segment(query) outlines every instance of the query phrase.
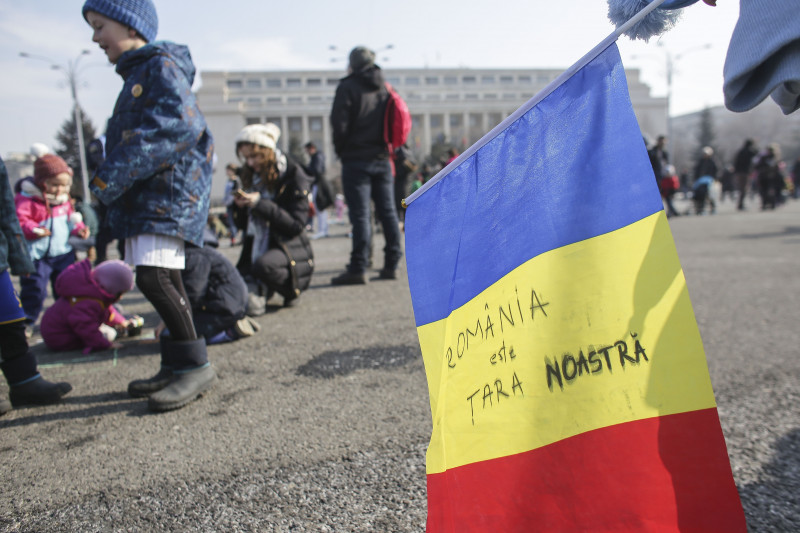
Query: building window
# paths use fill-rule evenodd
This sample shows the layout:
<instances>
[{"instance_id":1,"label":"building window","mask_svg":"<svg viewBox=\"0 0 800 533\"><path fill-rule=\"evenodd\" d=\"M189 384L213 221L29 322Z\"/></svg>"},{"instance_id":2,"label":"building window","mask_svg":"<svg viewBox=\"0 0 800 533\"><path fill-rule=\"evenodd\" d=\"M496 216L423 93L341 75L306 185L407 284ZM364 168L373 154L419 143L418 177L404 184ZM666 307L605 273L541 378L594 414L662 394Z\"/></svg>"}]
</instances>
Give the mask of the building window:
<instances>
[{"instance_id":1,"label":"building window","mask_svg":"<svg viewBox=\"0 0 800 533\"><path fill-rule=\"evenodd\" d=\"M500 76L500 83L507 84L513 83L513 76L507 75L502 75L504 76Z\"/></svg>"},{"instance_id":2,"label":"building window","mask_svg":"<svg viewBox=\"0 0 800 533\"><path fill-rule=\"evenodd\" d=\"M303 100L302 97L298 96L292 96L287 98L287 102L290 104L302 104Z\"/></svg>"},{"instance_id":3,"label":"building window","mask_svg":"<svg viewBox=\"0 0 800 533\"><path fill-rule=\"evenodd\" d=\"M503 93L502 98L505 100L515 100L516 98L516 94L512 93Z\"/></svg>"},{"instance_id":4,"label":"building window","mask_svg":"<svg viewBox=\"0 0 800 533\"><path fill-rule=\"evenodd\" d=\"M288 128L290 132L298 132L296 133L302 132L302 121L301 117L288 117Z\"/></svg>"},{"instance_id":5,"label":"building window","mask_svg":"<svg viewBox=\"0 0 800 533\"><path fill-rule=\"evenodd\" d=\"M401 78L397 76L393 76L391 77L387 77L386 80L390 85L396 86L401 84Z\"/></svg>"},{"instance_id":6,"label":"building window","mask_svg":"<svg viewBox=\"0 0 800 533\"><path fill-rule=\"evenodd\" d=\"M429 77L425 77L425 84L428 85L439 85L439 77L433 76L427 76Z\"/></svg>"},{"instance_id":7,"label":"building window","mask_svg":"<svg viewBox=\"0 0 800 533\"><path fill-rule=\"evenodd\" d=\"M462 115L458 114L450 114L449 117L449 123L451 128L454 127L460 127L462 124Z\"/></svg>"},{"instance_id":8,"label":"building window","mask_svg":"<svg viewBox=\"0 0 800 533\"><path fill-rule=\"evenodd\" d=\"M268 105L278 105L282 104L282 97L268 97L266 101Z\"/></svg>"},{"instance_id":9,"label":"building window","mask_svg":"<svg viewBox=\"0 0 800 533\"><path fill-rule=\"evenodd\" d=\"M433 128L441 128L443 124L443 115L439 114L434 114L430 115L430 127Z\"/></svg>"},{"instance_id":10,"label":"building window","mask_svg":"<svg viewBox=\"0 0 800 533\"><path fill-rule=\"evenodd\" d=\"M242 89L243 87L243 83L241 79L230 79L226 80L226 85L228 89Z\"/></svg>"},{"instance_id":11,"label":"building window","mask_svg":"<svg viewBox=\"0 0 800 533\"><path fill-rule=\"evenodd\" d=\"M440 100L440 94L436 93L432 93L434 94L427 94L425 97L426 100L432 101L436 101Z\"/></svg>"},{"instance_id":12,"label":"building window","mask_svg":"<svg viewBox=\"0 0 800 533\"><path fill-rule=\"evenodd\" d=\"M261 89L262 85L261 79L247 79L246 82L246 87L249 89Z\"/></svg>"},{"instance_id":13,"label":"building window","mask_svg":"<svg viewBox=\"0 0 800 533\"><path fill-rule=\"evenodd\" d=\"M498 96L496 93L485 93L483 96L484 99L489 100L496 100Z\"/></svg>"},{"instance_id":14,"label":"building window","mask_svg":"<svg viewBox=\"0 0 800 533\"><path fill-rule=\"evenodd\" d=\"M309 117L309 128L311 132L318 132L322 131L323 127L323 117Z\"/></svg>"},{"instance_id":15,"label":"building window","mask_svg":"<svg viewBox=\"0 0 800 533\"><path fill-rule=\"evenodd\" d=\"M306 83L307 87L321 87L322 85L322 80L319 78L309 78Z\"/></svg>"},{"instance_id":16,"label":"building window","mask_svg":"<svg viewBox=\"0 0 800 533\"><path fill-rule=\"evenodd\" d=\"M256 124L260 124L261 122L261 118L259 117L247 117L246 120L246 124L249 125Z\"/></svg>"},{"instance_id":17,"label":"building window","mask_svg":"<svg viewBox=\"0 0 800 533\"><path fill-rule=\"evenodd\" d=\"M446 94L446 100L459 100L460 96L458 93L450 93Z\"/></svg>"},{"instance_id":18,"label":"building window","mask_svg":"<svg viewBox=\"0 0 800 533\"><path fill-rule=\"evenodd\" d=\"M495 76L491 75L483 75L481 79L482 84L493 84L497 81L496 80Z\"/></svg>"},{"instance_id":19,"label":"building window","mask_svg":"<svg viewBox=\"0 0 800 533\"><path fill-rule=\"evenodd\" d=\"M227 100L228 103L239 103L243 101L243 98L241 97L229 97Z\"/></svg>"},{"instance_id":20,"label":"building window","mask_svg":"<svg viewBox=\"0 0 800 533\"><path fill-rule=\"evenodd\" d=\"M458 78L455 76L445 76L444 79L444 84L447 85L457 85L458 83Z\"/></svg>"},{"instance_id":21,"label":"building window","mask_svg":"<svg viewBox=\"0 0 800 533\"><path fill-rule=\"evenodd\" d=\"M337 78L327 78L326 83L327 86L337 86L339 82L339 79Z\"/></svg>"},{"instance_id":22,"label":"building window","mask_svg":"<svg viewBox=\"0 0 800 533\"><path fill-rule=\"evenodd\" d=\"M248 104L261 105L262 101L260 97L249 97L248 96L247 101Z\"/></svg>"},{"instance_id":23,"label":"building window","mask_svg":"<svg viewBox=\"0 0 800 533\"><path fill-rule=\"evenodd\" d=\"M478 100L478 94L474 93L469 93L465 94L465 100Z\"/></svg>"},{"instance_id":24,"label":"building window","mask_svg":"<svg viewBox=\"0 0 800 533\"><path fill-rule=\"evenodd\" d=\"M519 83L531 83L532 81L532 79L530 75L520 75L518 78Z\"/></svg>"},{"instance_id":25,"label":"building window","mask_svg":"<svg viewBox=\"0 0 800 533\"><path fill-rule=\"evenodd\" d=\"M300 87L302 86L302 82L300 78L288 78L286 82L288 88L295 88Z\"/></svg>"},{"instance_id":26,"label":"building window","mask_svg":"<svg viewBox=\"0 0 800 533\"><path fill-rule=\"evenodd\" d=\"M266 84L268 88L278 88L282 87L282 80L279 78L271 78L266 80Z\"/></svg>"},{"instance_id":27,"label":"building window","mask_svg":"<svg viewBox=\"0 0 800 533\"><path fill-rule=\"evenodd\" d=\"M410 76L405 78L405 83L408 85L412 85L416 86L420 85L420 78L415 76Z\"/></svg>"},{"instance_id":28,"label":"building window","mask_svg":"<svg viewBox=\"0 0 800 533\"><path fill-rule=\"evenodd\" d=\"M308 96L307 101L309 103L320 103L323 101L321 96Z\"/></svg>"},{"instance_id":29,"label":"building window","mask_svg":"<svg viewBox=\"0 0 800 533\"><path fill-rule=\"evenodd\" d=\"M462 76L462 81L465 85L474 84L477 82L477 77L472 75Z\"/></svg>"},{"instance_id":30,"label":"building window","mask_svg":"<svg viewBox=\"0 0 800 533\"><path fill-rule=\"evenodd\" d=\"M550 77L548 75L544 74L539 74L537 77L537 82L541 84L546 84L550 81Z\"/></svg>"}]
</instances>

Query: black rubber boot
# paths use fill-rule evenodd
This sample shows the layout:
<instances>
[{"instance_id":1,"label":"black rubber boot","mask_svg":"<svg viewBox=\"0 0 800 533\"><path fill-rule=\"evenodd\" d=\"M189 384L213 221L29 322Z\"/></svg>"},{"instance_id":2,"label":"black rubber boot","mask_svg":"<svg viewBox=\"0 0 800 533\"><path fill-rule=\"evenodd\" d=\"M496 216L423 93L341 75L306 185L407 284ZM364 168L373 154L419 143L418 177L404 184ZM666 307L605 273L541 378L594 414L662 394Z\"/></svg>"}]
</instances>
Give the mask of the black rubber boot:
<instances>
[{"instance_id":1,"label":"black rubber boot","mask_svg":"<svg viewBox=\"0 0 800 533\"><path fill-rule=\"evenodd\" d=\"M170 343L170 360L172 364L172 379L166 387L150 395L149 400L149 408L154 411L166 411L180 408L195 400L212 387L217 379L215 371L208 362L205 339L200 338L192 341L174 341Z\"/></svg>"},{"instance_id":2,"label":"black rubber boot","mask_svg":"<svg viewBox=\"0 0 800 533\"><path fill-rule=\"evenodd\" d=\"M53 383L46 380L39 374L35 357L29 350L23 356L1 362L0 367L9 385L10 404L14 407L25 405L45 405L59 402L63 396L72 390L72 386L67 382Z\"/></svg>"},{"instance_id":3,"label":"black rubber boot","mask_svg":"<svg viewBox=\"0 0 800 533\"><path fill-rule=\"evenodd\" d=\"M150 378L131 381L128 386L128 392L131 397L138 398L147 397L156 392L166 387L172 379L173 375L169 352L170 340L168 336L163 335L159 337L161 353L161 367L158 373Z\"/></svg>"},{"instance_id":4,"label":"black rubber boot","mask_svg":"<svg viewBox=\"0 0 800 533\"><path fill-rule=\"evenodd\" d=\"M67 382L54 383L47 381L39 375L37 378L22 384L10 386L10 391L9 395L11 404L15 407L19 407L25 405L46 405L56 403L60 401L62 397L72 390L72 386Z\"/></svg>"}]
</instances>

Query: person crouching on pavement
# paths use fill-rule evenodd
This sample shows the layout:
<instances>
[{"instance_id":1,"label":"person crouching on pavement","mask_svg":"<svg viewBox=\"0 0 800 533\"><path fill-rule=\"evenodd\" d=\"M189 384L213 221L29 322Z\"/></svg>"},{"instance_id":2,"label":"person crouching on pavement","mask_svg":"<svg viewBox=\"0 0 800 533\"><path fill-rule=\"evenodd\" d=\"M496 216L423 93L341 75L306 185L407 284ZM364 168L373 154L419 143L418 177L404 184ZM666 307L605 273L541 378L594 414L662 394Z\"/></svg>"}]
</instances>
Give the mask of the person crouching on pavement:
<instances>
[{"instance_id":1,"label":"person crouching on pavement","mask_svg":"<svg viewBox=\"0 0 800 533\"><path fill-rule=\"evenodd\" d=\"M242 189L237 192L234 201L235 205L248 209L247 238L244 242L239 265L250 263L249 273L267 288L266 301L274 292L282 295L284 307L292 306L302 292L309 286L314 267L312 247L305 230L309 209L308 194L312 180L299 165L287 158L276 146L281 132L278 126L272 123L247 125L236 137L236 154L245 164L241 172Z\"/></svg>"},{"instance_id":2,"label":"person crouching on pavement","mask_svg":"<svg viewBox=\"0 0 800 533\"><path fill-rule=\"evenodd\" d=\"M25 333L25 324L26 316L12 282L9 271L15 275L26 276L36 271L29 255L14 207L14 202L4 162L0 158L0 368L6 379L10 389L10 403L4 399L0 399L0 414L4 414L14 407L29 404L49 404L57 402L73 388L69 383L53 383L44 379L39 372L36 358L30 350Z\"/></svg>"},{"instance_id":3,"label":"person crouching on pavement","mask_svg":"<svg viewBox=\"0 0 800 533\"><path fill-rule=\"evenodd\" d=\"M192 308L193 318L196 331L205 338L207 345L230 342L253 335L262 329L260 325L245 314L248 300L248 288L240 273L230 261L216 249L218 241L215 235L207 228L204 246L186 245L186 267L181 273L184 286ZM169 334L163 321L156 329L156 335Z\"/></svg>"},{"instance_id":4,"label":"person crouching on pavement","mask_svg":"<svg viewBox=\"0 0 800 533\"><path fill-rule=\"evenodd\" d=\"M112 348L122 348L122 344L115 341L119 334L125 332L138 321L141 317L126 318L112 305L118 302L124 293L133 289L134 277L131 268L120 260L107 260L93 269L89 258L72 265L59 275L56 282L59 298L43 315L40 327L41 336L48 348L55 351L82 350L84 354Z\"/></svg>"}]
</instances>

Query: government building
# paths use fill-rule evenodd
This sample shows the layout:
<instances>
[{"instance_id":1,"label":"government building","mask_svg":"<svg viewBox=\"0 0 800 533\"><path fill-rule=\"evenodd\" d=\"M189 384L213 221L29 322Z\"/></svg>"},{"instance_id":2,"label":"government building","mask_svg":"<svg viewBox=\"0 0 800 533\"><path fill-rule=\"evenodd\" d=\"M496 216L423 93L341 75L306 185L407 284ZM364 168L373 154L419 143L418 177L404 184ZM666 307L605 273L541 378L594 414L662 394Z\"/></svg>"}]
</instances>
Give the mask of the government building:
<instances>
[{"instance_id":1,"label":"government building","mask_svg":"<svg viewBox=\"0 0 800 533\"><path fill-rule=\"evenodd\" d=\"M287 153L300 154L305 142L312 141L326 154L329 179L336 180L340 177L340 167L333 150L329 116L336 87L344 74L342 70L318 71L203 71L202 85L197 94L200 105L215 139L217 162L212 199L221 199L224 186L224 166L232 162L237 163L234 140L241 128L252 123L273 122L281 128L280 148ZM523 69L414 68L410 69L384 69L385 78L406 101L413 118L413 125L408 144L419 160L423 160L436 144L452 146L462 152L561 74L561 70ZM630 96L643 134L652 139L667 131L667 103L665 98L650 97L650 88L639 80L639 69L626 70Z\"/></svg>"}]
</instances>

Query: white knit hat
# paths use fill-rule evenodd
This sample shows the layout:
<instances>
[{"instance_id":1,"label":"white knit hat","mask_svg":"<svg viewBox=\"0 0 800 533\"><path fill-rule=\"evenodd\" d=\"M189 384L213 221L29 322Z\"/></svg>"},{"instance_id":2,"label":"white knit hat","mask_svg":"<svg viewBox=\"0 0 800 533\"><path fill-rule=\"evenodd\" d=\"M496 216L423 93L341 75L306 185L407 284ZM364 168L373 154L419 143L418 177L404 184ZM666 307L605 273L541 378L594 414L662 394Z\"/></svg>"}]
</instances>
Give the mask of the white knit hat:
<instances>
[{"instance_id":1,"label":"white knit hat","mask_svg":"<svg viewBox=\"0 0 800 533\"><path fill-rule=\"evenodd\" d=\"M269 148L275 150L277 146L277 142L281 133L280 129L275 123L268 123L264 124L252 124L245 127L240 131L236 138L236 142L237 148L240 143L248 143Z\"/></svg>"}]
</instances>

